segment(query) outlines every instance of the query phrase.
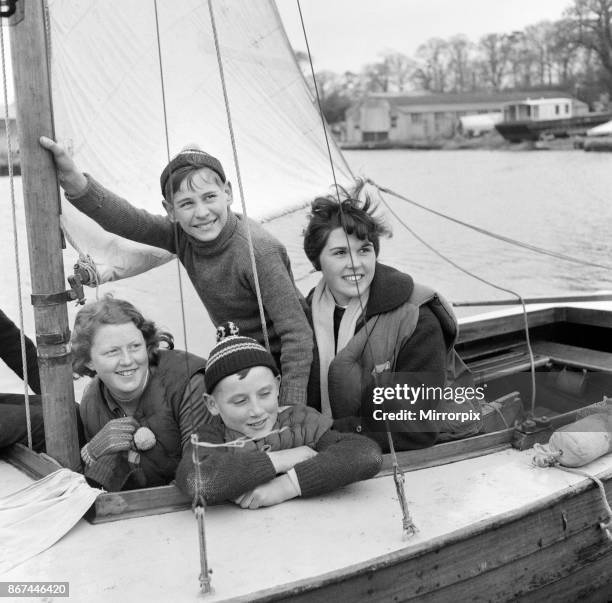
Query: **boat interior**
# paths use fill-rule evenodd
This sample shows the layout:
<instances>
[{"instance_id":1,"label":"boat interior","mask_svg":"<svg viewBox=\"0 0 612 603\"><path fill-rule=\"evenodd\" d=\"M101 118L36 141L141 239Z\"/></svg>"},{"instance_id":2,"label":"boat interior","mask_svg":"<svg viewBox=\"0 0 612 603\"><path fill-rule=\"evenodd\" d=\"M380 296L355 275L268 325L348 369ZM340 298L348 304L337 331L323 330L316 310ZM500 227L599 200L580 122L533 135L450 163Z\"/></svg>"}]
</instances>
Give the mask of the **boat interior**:
<instances>
[{"instance_id":1,"label":"boat interior","mask_svg":"<svg viewBox=\"0 0 612 603\"><path fill-rule=\"evenodd\" d=\"M443 442L426 449L397 452L397 461L402 470L409 471L445 464L496 452L513 446L522 450L547 441L554 429L574 421L612 395L612 312L592 308L555 306L528 312L529 335L535 369L535 410L531 413L532 387L531 361L525 333L525 319L522 313L467 321L461 325L461 334L456 349L462 359L472 372L475 384L486 387L486 407L491 411L488 416L483 411L483 426L479 433L470 437ZM85 517L94 524L137 516L163 513L188 508L191 503L174 485L102 494ZM6 460L35 478L42 477L58 468L56 462L42 454L35 454L24 446L16 445L5 454ZM381 476L393 472L393 458L387 454L384 458Z\"/></svg>"},{"instance_id":2,"label":"boat interior","mask_svg":"<svg viewBox=\"0 0 612 603\"><path fill-rule=\"evenodd\" d=\"M534 414L536 418L546 417L550 419L601 401L605 395L612 396L612 318L608 312L582 308L557 307L529 313L529 335L536 375L536 396ZM476 384L487 384L487 400L494 400L514 391L520 395L525 413L529 412L531 401L531 360L526 339L522 314L505 318L479 322L475 326L467 325L456 349L473 374Z\"/></svg>"}]
</instances>

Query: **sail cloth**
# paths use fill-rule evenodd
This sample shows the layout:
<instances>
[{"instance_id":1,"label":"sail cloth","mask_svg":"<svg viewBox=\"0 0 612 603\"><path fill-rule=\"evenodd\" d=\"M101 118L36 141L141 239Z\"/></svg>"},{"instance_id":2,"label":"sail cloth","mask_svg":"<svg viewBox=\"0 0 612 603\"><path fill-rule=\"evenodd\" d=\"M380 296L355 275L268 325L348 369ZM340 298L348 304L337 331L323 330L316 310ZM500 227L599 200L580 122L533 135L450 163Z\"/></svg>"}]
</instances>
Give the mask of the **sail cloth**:
<instances>
[{"instance_id":1,"label":"sail cloth","mask_svg":"<svg viewBox=\"0 0 612 603\"><path fill-rule=\"evenodd\" d=\"M154 213L163 213L158 178L168 159L187 144L196 143L220 159L234 188L234 211L241 211L224 100L207 2L203 0L123 0L119 6L94 0L50 0L51 74L56 138L69 149L79 167L131 202ZM323 129L316 105L297 64L273 0L213 0L214 9L248 215L257 219L270 218L305 204L316 195L328 192L333 180ZM63 225L70 241L78 250L93 257L103 281L120 278L162 262L168 257L157 250L153 260L137 252L145 247L118 241L64 202ZM338 182L344 186L352 180L349 167L332 141L332 155ZM159 36L156 27L156 4L158 12Z\"/></svg>"},{"instance_id":2,"label":"sail cloth","mask_svg":"<svg viewBox=\"0 0 612 603\"><path fill-rule=\"evenodd\" d=\"M83 476L67 469L60 469L10 495L0 498L0 575L53 545L77 523L102 491L90 487Z\"/></svg>"}]
</instances>

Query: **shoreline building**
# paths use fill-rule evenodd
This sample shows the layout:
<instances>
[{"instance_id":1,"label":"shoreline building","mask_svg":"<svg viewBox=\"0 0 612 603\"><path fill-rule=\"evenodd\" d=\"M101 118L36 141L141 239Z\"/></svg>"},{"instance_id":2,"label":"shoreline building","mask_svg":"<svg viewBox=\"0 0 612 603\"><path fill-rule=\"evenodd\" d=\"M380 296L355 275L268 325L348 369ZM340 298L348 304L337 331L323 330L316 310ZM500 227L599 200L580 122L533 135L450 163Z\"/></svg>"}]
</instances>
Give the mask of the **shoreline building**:
<instances>
[{"instance_id":1,"label":"shoreline building","mask_svg":"<svg viewBox=\"0 0 612 603\"><path fill-rule=\"evenodd\" d=\"M496 123L502 120L504 108L508 103L525 101L529 99L566 99L573 103L578 102L568 93L558 90L537 91L475 92L464 93L424 94L371 93L350 106L346 113L346 124L341 142L349 144L362 144L375 146L379 144L409 144L413 142L452 138L457 134L478 135L486 131L492 131ZM461 119L469 116L483 116L475 120ZM471 122L478 123L478 129L471 129Z\"/></svg>"}]
</instances>

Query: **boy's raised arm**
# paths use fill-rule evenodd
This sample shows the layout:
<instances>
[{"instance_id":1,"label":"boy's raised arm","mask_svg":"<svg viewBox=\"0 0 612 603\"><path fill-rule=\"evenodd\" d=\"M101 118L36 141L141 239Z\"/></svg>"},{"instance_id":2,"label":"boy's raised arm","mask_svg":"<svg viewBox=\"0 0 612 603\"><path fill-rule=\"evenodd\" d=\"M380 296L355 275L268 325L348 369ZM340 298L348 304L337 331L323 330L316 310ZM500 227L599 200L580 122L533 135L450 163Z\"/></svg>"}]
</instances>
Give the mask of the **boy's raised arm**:
<instances>
[{"instance_id":1,"label":"boy's raised arm","mask_svg":"<svg viewBox=\"0 0 612 603\"><path fill-rule=\"evenodd\" d=\"M98 183L92 177L82 173L62 146L50 139L44 136L39 139L41 146L51 152L57 168L59 180L68 200L72 205L99 224L106 231L130 240L166 250L175 254L175 241L173 224L165 216L152 214L143 209L137 208L124 199L115 194ZM161 262L154 262L148 267L153 267ZM140 272L136 271L132 275Z\"/></svg>"}]
</instances>

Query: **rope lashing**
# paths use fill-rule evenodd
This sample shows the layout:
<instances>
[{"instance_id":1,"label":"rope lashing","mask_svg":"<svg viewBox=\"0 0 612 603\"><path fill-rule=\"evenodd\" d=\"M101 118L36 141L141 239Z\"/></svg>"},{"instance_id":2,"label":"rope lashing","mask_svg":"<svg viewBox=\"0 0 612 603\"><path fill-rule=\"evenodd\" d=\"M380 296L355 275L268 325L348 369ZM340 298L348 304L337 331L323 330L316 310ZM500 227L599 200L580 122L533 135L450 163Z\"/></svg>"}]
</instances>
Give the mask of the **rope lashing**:
<instances>
[{"instance_id":1,"label":"rope lashing","mask_svg":"<svg viewBox=\"0 0 612 603\"><path fill-rule=\"evenodd\" d=\"M402 526L404 539L409 539L419 531L411 516L408 505L405 492L405 477L404 472L400 469L396 454L391 433L387 427L387 436L393 463L393 475L398 499L402 512Z\"/></svg>"},{"instance_id":2,"label":"rope lashing","mask_svg":"<svg viewBox=\"0 0 612 603\"><path fill-rule=\"evenodd\" d=\"M196 517L198 528L200 559L200 572L199 579L201 592L204 594L210 593L212 588L210 575L212 571L208 566L206 543L205 524L205 518L206 502L203 493L203 482L200 464L198 457L198 448L199 442L197 434L191 434L192 454L192 459L195 469L195 481L194 496L192 504L192 508Z\"/></svg>"},{"instance_id":3,"label":"rope lashing","mask_svg":"<svg viewBox=\"0 0 612 603\"><path fill-rule=\"evenodd\" d=\"M205 448L216 448L220 447L233 448L243 448L247 443L257 441L263 439L260 437L252 437L244 436L228 442L220 443L215 443L194 441L193 436L192 437L192 445ZM278 429L267 432L266 437L272 435L279 434L289 429L289 426L284 426Z\"/></svg>"},{"instance_id":4,"label":"rope lashing","mask_svg":"<svg viewBox=\"0 0 612 603\"><path fill-rule=\"evenodd\" d=\"M7 145L7 152L12 219L17 286L18 308L20 332L20 342L23 376L28 448L32 449L32 434L28 371L23 314L22 291L18 232L16 214L16 203L14 185L14 169L13 160L12 137L10 130L10 125L7 78L6 77L6 66L4 36L4 27L0 24L0 53L2 68L3 98L5 109L5 125Z\"/></svg>"},{"instance_id":5,"label":"rope lashing","mask_svg":"<svg viewBox=\"0 0 612 603\"><path fill-rule=\"evenodd\" d=\"M202 476L198 450L200 448L214 448L219 447L238 448L242 448L248 443L262 438L256 438L245 436L228 442L217 444L204 441L200 442L197 432L191 435L190 441L192 446L192 462L194 466L195 473L194 486L194 494L192 504L192 508L196 517L198 529L200 560L200 567L201 569L199 577L201 592L205 594L211 592L211 577L212 571L208 565L205 528L205 522L206 500L204 494L204 481ZM266 435L278 434L288 429L288 425L279 429L273 430Z\"/></svg>"},{"instance_id":6,"label":"rope lashing","mask_svg":"<svg viewBox=\"0 0 612 603\"><path fill-rule=\"evenodd\" d=\"M559 464L563 454L562 450L556 451L550 449L547 445L543 445L536 443L534 446L535 454L532 460L533 464L539 467L550 467L585 477L592 480L598 488L602 505L608 518L598 523L606 538L612 542L612 509L608 501L604 484L599 478L585 471L571 467L565 467Z\"/></svg>"}]
</instances>

